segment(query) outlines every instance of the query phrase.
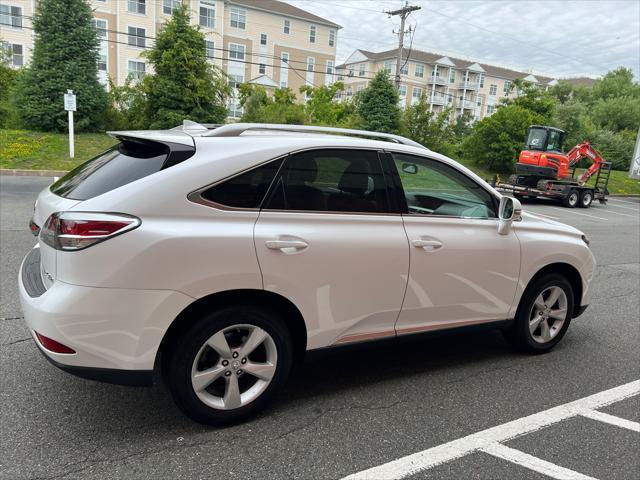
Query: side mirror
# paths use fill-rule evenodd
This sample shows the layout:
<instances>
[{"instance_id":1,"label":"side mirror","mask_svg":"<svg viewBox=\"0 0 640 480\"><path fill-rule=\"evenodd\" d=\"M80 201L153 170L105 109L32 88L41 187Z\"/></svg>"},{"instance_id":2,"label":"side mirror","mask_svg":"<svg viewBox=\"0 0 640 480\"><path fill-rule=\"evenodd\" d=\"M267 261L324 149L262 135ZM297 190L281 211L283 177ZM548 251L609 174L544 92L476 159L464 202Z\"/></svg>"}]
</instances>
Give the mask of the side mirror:
<instances>
[{"instance_id":1,"label":"side mirror","mask_svg":"<svg viewBox=\"0 0 640 480\"><path fill-rule=\"evenodd\" d=\"M509 233L512 222L521 218L522 208L520 201L514 198L506 196L502 196L499 207L499 219L498 234L505 235Z\"/></svg>"},{"instance_id":2,"label":"side mirror","mask_svg":"<svg viewBox=\"0 0 640 480\"><path fill-rule=\"evenodd\" d=\"M402 170L404 173L411 174L417 174L418 172L418 167L416 164L410 163L406 163L402 164Z\"/></svg>"}]
</instances>

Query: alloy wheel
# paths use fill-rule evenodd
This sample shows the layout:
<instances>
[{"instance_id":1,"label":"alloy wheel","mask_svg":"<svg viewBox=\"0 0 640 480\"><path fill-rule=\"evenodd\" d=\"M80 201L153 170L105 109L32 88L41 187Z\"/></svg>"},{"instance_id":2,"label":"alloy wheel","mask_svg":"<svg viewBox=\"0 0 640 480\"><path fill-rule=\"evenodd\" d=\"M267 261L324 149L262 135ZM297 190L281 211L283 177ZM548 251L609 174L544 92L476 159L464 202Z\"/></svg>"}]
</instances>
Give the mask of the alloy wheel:
<instances>
[{"instance_id":1,"label":"alloy wheel","mask_svg":"<svg viewBox=\"0 0 640 480\"><path fill-rule=\"evenodd\" d=\"M192 364L191 383L196 394L201 401L210 407L221 410L231 410L245 406L260 396L268 387L276 372L278 356L274 340L265 330L254 325L238 324L222 329L209 338L198 351Z\"/></svg>"},{"instance_id":2,"label":"alloy wheel","mask_svg":"<svg viewBox=\"0 0 640 480\"><path fill-rule=\"evenodd\" d=\"M560 331L566 320L567 314L567 296L563 289L557 286L550 286L542 291L536 299L531 311L529 318L529 331L533 339L538 343L544 344L552 340Z\"/></svg>"}]
</instances>

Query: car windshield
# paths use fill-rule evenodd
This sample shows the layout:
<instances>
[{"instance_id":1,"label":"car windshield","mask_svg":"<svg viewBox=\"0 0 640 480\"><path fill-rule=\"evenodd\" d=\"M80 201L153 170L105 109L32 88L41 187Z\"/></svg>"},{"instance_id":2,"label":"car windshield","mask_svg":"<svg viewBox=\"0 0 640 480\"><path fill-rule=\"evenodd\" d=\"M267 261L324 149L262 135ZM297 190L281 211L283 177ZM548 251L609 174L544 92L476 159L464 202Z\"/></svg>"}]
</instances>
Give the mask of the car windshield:
<instances>
[{"instance_id":1,"label":"car windshield","mask_svg":"<svg viewBox=\"0 0 640 480\"><path fill-rule=\"evenodd\" d=\"M527 142L527 147L531 149L542 150L546 149L545 148L546 130L539 128L533 128L529 130Z\"/></svg>"}]
</instances>

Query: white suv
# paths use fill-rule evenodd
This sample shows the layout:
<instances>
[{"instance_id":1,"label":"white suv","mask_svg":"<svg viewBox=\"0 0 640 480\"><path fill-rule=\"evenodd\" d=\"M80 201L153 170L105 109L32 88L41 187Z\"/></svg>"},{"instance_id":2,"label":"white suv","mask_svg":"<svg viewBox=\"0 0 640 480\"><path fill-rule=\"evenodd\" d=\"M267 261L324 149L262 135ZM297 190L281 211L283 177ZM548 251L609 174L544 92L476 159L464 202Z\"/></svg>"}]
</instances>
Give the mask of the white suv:
<instances>
[{"instance_id":1,"label":"white suv","mask_svg":"<svg viewBox=\"0 0 640 480\"><path fill-rule=\"evenodd\" d=\"M466 168L403 137L360 131L313 127L243 124L207 127L187 122L173 130L112 132L121 143L69 173L38 195L31 227L40 240L22 263L19 282L24 317L39 349L54 365L80 376L124 384L150 384L154 370L160 370L178 406L191 418L204 423L234 422L260 409L284 382L293 362L300 361L307 350L430 331L488 324L503 328L508 339L529 352L547 352L562 338L572 320L588 306L595 262L584 234L571 227L521 212L519 201L501 195Z\"/></svg>"}]
</instances>

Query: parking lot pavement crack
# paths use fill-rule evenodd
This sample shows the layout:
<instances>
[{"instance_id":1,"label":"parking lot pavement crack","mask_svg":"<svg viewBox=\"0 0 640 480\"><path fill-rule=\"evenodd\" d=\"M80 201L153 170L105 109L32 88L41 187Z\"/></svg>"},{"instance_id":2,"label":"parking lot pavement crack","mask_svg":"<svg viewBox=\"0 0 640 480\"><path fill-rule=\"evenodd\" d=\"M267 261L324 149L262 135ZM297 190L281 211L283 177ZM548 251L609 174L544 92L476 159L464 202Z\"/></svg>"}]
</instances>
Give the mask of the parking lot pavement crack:
<instances>
[{"instance_id":1,"label":"parking lot pavement crack","mask_svg":"<svg viewBox=\"0 0 640 480\"><path fill-rule=\"evenodd\" d=\"M22 316L15 316L11 317L0 317L0 321L5 321L20 320L25 318Z\"/></svg>"},{"instance_id":2,"label":"parking lot pavement crack","mask_svg":"<svg viewBox=\"0 0 640 480\"><path fill-rule=\"evenodd\" d=\"M32 339L30 336L29 337L21 339L15 340L14 341L0 344L0 346L9 346L20 343L28 341Z\"/></svg>"}]
</instances>

